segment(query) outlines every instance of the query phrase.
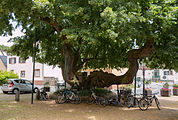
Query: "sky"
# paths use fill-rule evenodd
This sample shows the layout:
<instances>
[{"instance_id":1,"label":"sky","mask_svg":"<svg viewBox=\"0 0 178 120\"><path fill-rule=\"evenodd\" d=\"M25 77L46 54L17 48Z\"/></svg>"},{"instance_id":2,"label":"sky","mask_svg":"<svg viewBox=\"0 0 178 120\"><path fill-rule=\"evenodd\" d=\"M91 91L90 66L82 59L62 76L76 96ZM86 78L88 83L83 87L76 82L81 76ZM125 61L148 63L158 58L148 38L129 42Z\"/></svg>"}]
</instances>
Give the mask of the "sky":
<instances>
[{"instance_id":1,"label":"sky","mask_svg":"<svg viewBox=\"0 0 178 120\"><path fill-rule=\"evenodd\" d=\"M24 35L21 31L21 27L18 27L14 32L13 30L13 35L11 36L4 36L6 37L0 36L0 45L2 45L9 46L9 47L13 45L13 42L8 42L9 39L15 37ZM14 27L16 24L16 23L12 23Z\"/></svg>"}]
</instances>

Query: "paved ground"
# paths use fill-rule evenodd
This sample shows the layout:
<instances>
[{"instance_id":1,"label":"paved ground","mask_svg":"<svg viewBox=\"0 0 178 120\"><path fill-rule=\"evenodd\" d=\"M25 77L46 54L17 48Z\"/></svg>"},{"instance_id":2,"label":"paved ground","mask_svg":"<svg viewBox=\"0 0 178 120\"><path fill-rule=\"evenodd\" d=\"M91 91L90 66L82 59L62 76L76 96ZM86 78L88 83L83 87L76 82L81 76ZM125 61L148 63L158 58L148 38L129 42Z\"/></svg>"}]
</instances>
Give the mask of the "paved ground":
<instances>
[{"instance_id":1,"label":"paved ground","mask_svg":"<svg viewBox=\"0 0 178 120\"><path fill-rule=\"evenodd\" d=\"M178 120L178 96L166 97L159 97L160 102L162 106L162 110L160 111L156 108L155 104L146 111L142 111L137 108L133 108L129 109L125 107L121 107L109 106L104 107L96 105L89 105L82 103L77 105L75 104L56 104L53 100L49 101L34 101L34 105L31 105L31 94L21 94L20 99L21 99L19 103L15 102L14 99L14 95L12 94L0 94L0 120Z\"/></svg>"}]
</instances>

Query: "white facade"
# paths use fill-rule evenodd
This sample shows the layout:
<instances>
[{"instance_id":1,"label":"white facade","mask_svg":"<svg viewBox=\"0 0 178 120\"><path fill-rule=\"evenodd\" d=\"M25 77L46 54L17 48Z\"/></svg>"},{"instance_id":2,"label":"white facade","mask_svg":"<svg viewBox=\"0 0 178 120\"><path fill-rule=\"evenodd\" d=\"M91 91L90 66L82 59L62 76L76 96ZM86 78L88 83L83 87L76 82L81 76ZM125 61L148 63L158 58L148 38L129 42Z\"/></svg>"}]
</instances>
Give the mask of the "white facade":
<instances>
[{"instance_id":1,"label":"white facade","mask_svg":"<svg viewBox=\"0 0 178 120\"><path fill-rule=\"evenodd\" d=\"M20 63L20 58L16 56L8 56L7 59L7 71L13 71L13 72L18 74L19 78L30 80L32 80L33 76L33 61L31 57L24 62L26 63ZM56 67L54 68L51 66L49 66L45 64L37 63L36 61L35 66L35 74L34 81L35 79L35 84L43 84L44 77L54 77L58 79L59 80L63 80L62 73L61 69Z\"/></svg>"},{"instance_id":2,"label":"white facade","mask_svg":"<svg viewBox=\"0 0 178 120\"><path fill-rule=\"evenodd\" d=\"M157 78L153 77L155 76L154 73L155 75L155 70L147 70L149 69L145 70L145 80L150 80L150 79L154 81L158 81L156 80L160 81L164 81L178 83L178 74L177 72L173 70L164 69L160 69L156 70L159 71L158 74L159 77ZM143 70L141 69L139 69L137 73L137 79L139 76L141 81L143 78Z\"/></svg>"},{"instance_id":3,"label":"white facade","mask_svg":"<svg viewBox=\"0 0 178 120\"><path fill-rule=\"evenodd\" d=\"M44 76L47 77L45 76L49 77L53 77L58 78L59 83L60 82L63 82L64 78L63 80L62 72L61 68L57 67L49 66L45 64L44 67Z\"/></svg>"}]
</instances>

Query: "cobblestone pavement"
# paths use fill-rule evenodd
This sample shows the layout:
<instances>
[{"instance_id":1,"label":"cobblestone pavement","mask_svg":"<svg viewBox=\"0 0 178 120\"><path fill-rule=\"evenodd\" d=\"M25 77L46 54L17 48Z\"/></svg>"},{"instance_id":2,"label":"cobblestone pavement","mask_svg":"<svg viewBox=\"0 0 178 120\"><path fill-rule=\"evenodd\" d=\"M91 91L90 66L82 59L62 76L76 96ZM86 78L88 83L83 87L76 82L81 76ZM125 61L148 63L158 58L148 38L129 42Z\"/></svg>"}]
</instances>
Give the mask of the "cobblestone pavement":
<instances>
[{"instance_id":1,"label":"cobblestone pavement","mask_svg":"<svg viewBox=\"0 0 178 120\"><path fill-rule=\"evenodd\" d=\"M133 108L129 109L125 107L107 106L105 107L97 105L89 105L84 103L78 104L68 104L70 103L62 104L56 104L54 100L48 101L34 101L34 103L32 106L31 102L31 94L21 94L20 97L20 101L19 103L14 101L14 98L15 99L13 94L0 94L0 120L178 120L178 96L164 97L158 97L160 101L162 108L162 110L158 110L154 104L146 111L141 111L141 110L137 108Z\"/></svg>"}]
</instances>

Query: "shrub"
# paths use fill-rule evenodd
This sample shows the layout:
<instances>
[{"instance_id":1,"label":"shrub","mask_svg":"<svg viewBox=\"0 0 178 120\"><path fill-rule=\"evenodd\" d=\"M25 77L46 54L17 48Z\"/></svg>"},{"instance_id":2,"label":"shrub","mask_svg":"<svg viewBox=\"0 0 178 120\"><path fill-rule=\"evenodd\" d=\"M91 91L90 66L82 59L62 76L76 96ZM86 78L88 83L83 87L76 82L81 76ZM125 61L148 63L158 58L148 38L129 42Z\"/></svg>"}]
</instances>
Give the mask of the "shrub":
<instances>
[{"instance_id":1,"label":"shrub","mask_svg":"<svg viewBox=\"0 0 178 120\"><path fill-rule=\"evenodd\" d=\"M81 90L77 92L79 93L78 94L81 96L89 96L91 93L91 91L87 90Z\"/></svg>"},{"instance_id":2,"label":"shrub","mask_svg":"<svg viewBox=\"0 0 178 120\"><path fill-rule=\"evenodd\" d=\"M49 82L45 82L44 85L44 87L49 87Z\"/></svg>"},{"instance_id":3,"label":"shrub","mask_svg":"<svg viewBox=\"0 0 178 120\"><path fill-rule=\"evenodd\" d=\"M108 90L103 88L96 88L93 90L97 96L104 96L112 92Z\"/></svg>"},{"instance_id":4,"label":"shrub","mask_svg":"<svg viewBox=\"0 0 178 120\"><path fill-rule=\"evenodd\" d=\"M173 87L178 87L178 84L174 84Z\"/></svg>"},{"instance_id":5,"label":"shrub","mask_svg":"<svg viewBox=\"0 0 178 120\"><path fill-rule=\"evenodd\" d=\"M4 71L0 70L0 85L7 83L7 79L19 78L17 77L19 76L11 71L7 72L8 71L2 72Z\"/></svg>"}]
</instances>

